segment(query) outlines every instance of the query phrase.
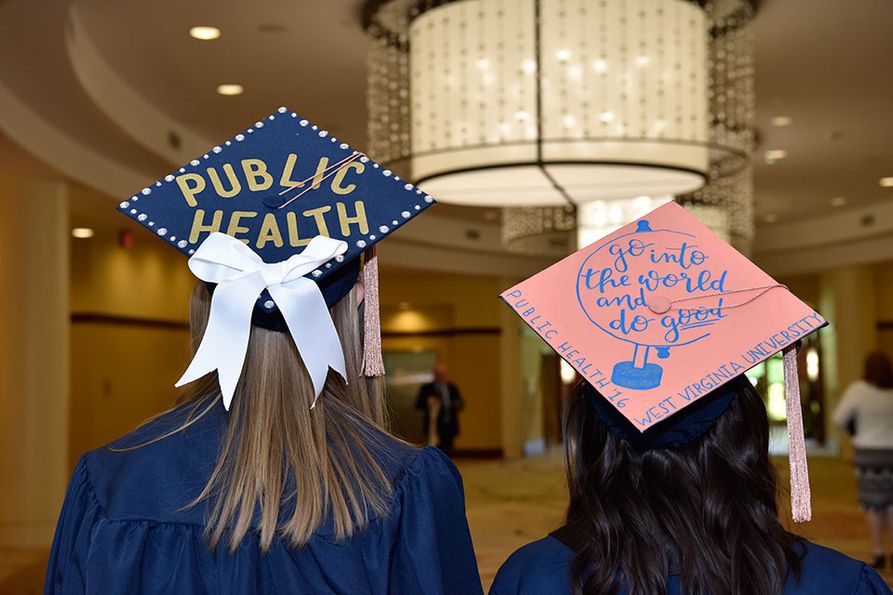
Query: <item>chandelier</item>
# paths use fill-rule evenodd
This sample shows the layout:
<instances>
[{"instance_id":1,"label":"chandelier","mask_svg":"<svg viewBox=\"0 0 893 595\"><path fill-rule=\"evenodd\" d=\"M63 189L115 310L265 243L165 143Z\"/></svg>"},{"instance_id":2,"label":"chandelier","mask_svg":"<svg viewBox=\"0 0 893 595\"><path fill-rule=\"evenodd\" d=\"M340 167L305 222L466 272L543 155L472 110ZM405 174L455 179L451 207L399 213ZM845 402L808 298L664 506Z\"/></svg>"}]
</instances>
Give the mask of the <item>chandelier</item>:
<instances>
[{"instance_id":1,"label":"chandelier","mask_svg":"<svg viewBox=\"0 0 893 595\"><path fill-rule=\"evenodd\" d=\"M730 2L705 4L711 22L708 47L709 139L711 147L724 147L723 151L711 149L707 185L695 191L677 195L675 199L724 239L745 253L749 251L753 233L752 207L753 201L752 171L750 158L753 142L754 95L751 35L747 26L754 13L750 3ZM619 198L593 201L579 205L574 214L574 223L565 227L569 237L565 239L565 245L573 245L575 230L577 246L585 245L670 200L671 196L646 195L629 199ZM536 253L564 254L558 249L562 242L551 233L546 243L535 238L537 223L528 220L535 216L547 222L554 216L551 208L541 208L535 213L529 209L508 207L503 209L503 241L508 250L532 253L526 249L533 246Z\"/></svg>"},{"instance_id":2,"label":"chandelier","mask_svg":"<svg viewBox=\"0 0 893 595\"><path fill-rule=\"evenodd\" d=\"M719 86L724 75L714 60L731 61L712 52L717 36L753 10L746 0L691 1L687 0L390 0L371 12L366 27L372 40L368 66L369 149L392 168L419 183L444 202L481 206L574 206L591 201L685 194L703 186L714 169L735 170L749 157L751 138L737 138L737 126L753 115L736 111L742 104L737 95L751 93L751 88Z\"/></svg>"},{"instance_id":3,"label":"chandelier","mask_svg":"<svg viewBox=\"0 0 893 595\"><path fill-rule=\"evenodd\" d=\"M520 253L560 257L600 239L627 223L644 215L665 203L674 200L683 205L698 219L723 239L745 254L749 254L754 231L752 207L753 201L752 166L748 163L743 169L714 177L706 186L694 192L677 197L665 196L642 196L630 199L590 201L576 207L507 207L503 209L502 241L507 250Z\"/></svg>"},{"instance_id":4,"label":"chandelier","mask_svg":"<svg viewBox=\"0 0 893 595\"><path fill-rule=\"evenodd\" d=\"M575 232L577 225L576 209L571 205L551 207L518 207L504 208L502 214L502 244L510 251L525 254L548 256L562 256L574 251L576 247Z\"/></svg>"}]
</instances>

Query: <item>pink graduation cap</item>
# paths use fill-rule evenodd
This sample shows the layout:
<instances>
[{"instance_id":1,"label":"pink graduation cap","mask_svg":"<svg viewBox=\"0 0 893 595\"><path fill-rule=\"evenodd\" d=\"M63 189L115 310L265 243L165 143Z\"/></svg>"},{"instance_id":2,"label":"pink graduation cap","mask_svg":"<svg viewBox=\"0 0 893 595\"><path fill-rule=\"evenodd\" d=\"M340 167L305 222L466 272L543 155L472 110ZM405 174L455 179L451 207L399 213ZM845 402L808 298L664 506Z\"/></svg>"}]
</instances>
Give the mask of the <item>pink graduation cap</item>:
<instances>
[{"instance_id":1,"label":"pink graduation cap","mask_svg":"<svg viewBox=\"0 0 893 595\"><path fill-rule=\"evenodd\" d=\"M626 420L623 424L646 436L659 434L659 428L681 420L687 407L782 350L784 359L791 474L792 511L795 522L811 518L808 478L796 366L796 343L827 323L824 318L675 203L668 203L503 292L500 297L604 398Z\"/></svg>"}]
</instances>

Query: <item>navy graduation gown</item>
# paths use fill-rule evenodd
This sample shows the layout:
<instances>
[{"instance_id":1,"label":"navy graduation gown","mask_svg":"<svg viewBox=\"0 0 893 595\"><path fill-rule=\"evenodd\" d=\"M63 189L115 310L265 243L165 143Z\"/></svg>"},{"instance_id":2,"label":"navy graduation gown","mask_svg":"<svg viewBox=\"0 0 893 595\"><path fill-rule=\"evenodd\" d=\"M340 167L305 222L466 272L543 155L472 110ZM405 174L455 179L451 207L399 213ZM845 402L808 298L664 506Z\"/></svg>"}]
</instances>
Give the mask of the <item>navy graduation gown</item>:
<instances>
[{"instance_id":1,"label":"navy graduation gown","mask_svg":"<svg viewBox=\"0 0 893 595\"><path fill-rule=\"evenodd\" d=\"M330 527L324 527L300 550L276 539L267 555L260 552L257 536L250 532L233 555L225 544L211 552L203 535L204 506L183 509L201 490L214 466L226 418L221 406L185 431L133 451L117 453L104 448L85 454L75 469L60 516L48 566L45 590L47 594L229 593L388 594L452 595L483 594L465 515L463 489L459 472L436 448L420 450L392 441L381 458L396 487L389 514L371 521L367 530L339 543ZM184 415L182 407L127 436L115 446L138 444L178 425Z\"/></svg>"},{"instance_id":2,"label":"navy graduation gown","mask_svg":"<svg viewBox=\"0 0 893 595\"><path fill-rule=\"evenodd\" d=\"M490 590L490 595L568 595L572 592L570 578L571 564L575 554L570 548L550 535L516 551L501 567ZM892 593L881 577L870 567L831 549L804 541L805 553L800 583L796 583L793 577L788 578L784 591L784 595L882 595ZM671 573L668 582L668 595L681 595L680 576Z\"/></svg>"}]
</instances>

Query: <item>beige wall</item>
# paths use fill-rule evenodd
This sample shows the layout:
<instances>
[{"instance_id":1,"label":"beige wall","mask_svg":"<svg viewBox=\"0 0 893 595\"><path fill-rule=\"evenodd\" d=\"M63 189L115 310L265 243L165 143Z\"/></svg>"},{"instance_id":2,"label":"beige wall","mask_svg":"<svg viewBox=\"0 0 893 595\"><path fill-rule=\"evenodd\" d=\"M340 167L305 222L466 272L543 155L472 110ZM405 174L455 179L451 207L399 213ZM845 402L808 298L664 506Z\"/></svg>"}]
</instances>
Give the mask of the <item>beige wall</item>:
<instances>
[{"instance_id":1,"label":"beige wall","mask_svg":"<svg viewBox=\"0 0 893 595\"><path fill-rule=\"evenodd\" d=\"M882 350L893 359L893 262L888 262L876 266L875 284L877 295L876 304L878 321L881 325L878 329L877 345Z\"/></svg>"},{"instance_id":2,"label":"beige wall","mask_svg":"<svg viewBox=\"0 0 893 595\"><path fill-rule=\"evenodd\" d=\"M52 169L21 150L0 133L0 278L4 291L0 292L0 461L0 548L11 546L46 546L50 543L68 479L67 452L69 368L68 347L68 218L70 186Z\"/></svg>"},{"instance_id":3,"label":"beige wall","mask_svg":"<svg viewBox=\"0 0 893 595\"><path fill-rule=\"evenodd\" d=\"M780 281L788 286L795 294L814 307L828 319L832 326L819 332L834 337L836 349L840 351L835 360L833 390L838 391L854 380L861 377L864 358L867 353L879 347L879 328L893 321L893 261L876 264L845 267L832 269L819 273L790 277L780 277Z\"/></svg>"},{"instance_id":4,"label":"beige wall","mask_svg":"<svg viewBox=\"0 0 893 595\"><path fill-rule=\"evenodd\" d=\"M71 287L71 400L69 461L72 465L81 453L100 446L129 431L144 420L170 406L175 398L174 383L188 363L188 335L186 328L189 295L194 282L184 257L176 251L165 246L147 233L135 232L133 249L119 247L116 230L98 229L93 239L71 239L72 270Z\"/></svg>"},{"instance_id":5,"label":"beige wall","mask_svg":"<svg viewBox=\"0 0 893 595\"><path fill-rule=\"evenodd\" d=\"M875 273L874 277L876 292L876 299L877 317L879 321L893 322L893 261L878 264L873 267ZM893 356L893 352L889 355Z\"/></svg>"},{"instance_id":6,"label":"beige wall","mask_svg":"<svg viewBox=\"0 0 893 595\"><path fill-rule=\"evenodd\" d=\"M71 333L72 355L69 463L73 466L81 453L101 446L131 430L144 420L164 410L173 403L175 392L173 385L188 363L186 331L182 329L155 328L104 322L82 322L73 324Z\"/></svg>"},{"instance_id":7,"label":"beige wall","mask_svg":"<svg viewBox=\"0 0 893 595\"><path fill-rule=\"evenodd\" d=\"M72 399L69 461L75 461L81 452L104 444L170 404L175 396L173 383L188 363L187 334L184 327L193 280L183 257L145 233L137 232L133 249L119 247L115 231L100 231L90 240L72 240ZM449 367L451 379L461 388L467 403L456 448L475 450L504 449L501 335L505 325L518 329L516 318L505 319L498 293L509 283L494 277L432 273L382 267L382 323L386 350L432 350ZM512 453L518 451L522 442L542 436L526 422L526 431L509 433ZM516 375L520 373L517 358L509 364ZM520 417L510 423L525 424Z\"/></svg>"},{"instance_id":8,"label":"beige wall","mask_svg":"<svg viewBox=\"0 0 893 595\"><path fill-rule=\"evenodd\" d=\"M552 400L549 396L544 394L542 376L549 371L543 369L543 355L553 353L552 349L531 329L525 324L522 328L520 343L520 358L519 371L521 378L521 416L523 449L529 453L539 453L545 448L544 421L544 404L547 399Z\"/></svg>"},{"instance_id":9,"label":"beige wall","mask_svg":"<svg viewBox=\"0 0 893 595\"><path fill-rule=\"evenodd\" d=\"M808 274L806 275L788 276L780 277L778 281L785 285L797 296L802 300L818 310L821 297L821 276L818 274Z\"/></svg>"},{"instance_id":10,"label":"beige wall","mask_svg":"<svg viewBox=\"0 0 893 595\"><path fill-rule=\"evenodd\" d=\"M893 318L893 261L875 264L840 267L819 273L779 279L800 297L815 307L829 320L830 326L820 331L826 398L826 410L830 413L836 405L843 390L852 382L862 377L865 356L872 350L881 348L893 358L893 328L889 328ZM843 447L844 456L852 455L849 440L831 424L830 415L825 418L829 435L834 436Z\"/></svg>"},{"instance_id":11,"label":"beige wall","mask_svg":"<svg viewBox=\"0 0 893 595\"><path fill-rule=\"evenodd\" d=\"M878 296L876 290L876 270L870 266L839 268L822 274L823 292L833 292L833 308L828 312L828 316L834 324L837 341L837 391L841 392L851 383L862 377L865 356L871 351L877 348L877 310Z\"/></svg>"},{"instance_id":12,"label":"beige wall","mask_svg":"<svg viewBox=\"0 0 893 595\"><path fill-rule=\"evenodd\" d=\"M442 362L448 366L450 378L461 390L467 404L461 418L462 432L456 442L457 449L472 450L506 449L503 433L502 404L504 386L501 369L505 355L501 349L504 322L502 316L505 308L497 294L509 284L496 277L438 273L383 267L381 285L383 348L387 350L408 351L423 349L435 351ZM517 359L513 369L518 373Z\"/></svg>"},{"instance_id":13,"label":"beige wall","mask_svg":"<svg viewBox=\"0 0 893 595\"><path fill-rule=\"evenodd\" d=\"M0 170L0 276L4 289L0 294L0 464L0 546L40 546L49 544L67 481L68 379L68 254L68 202L67 187L62 181L4 175Z\"/></svg>"},{"instance_id":14,"label":"beige wall","mask_svg":"<svg viewBox=\"0 0 893 595\"><path fill-rule=\"evenodd\" d=\"M188 298L195 280L186 265L186 258L176 250L168 247L144 230L133 232L133 249L125 249L119 246L116 230L99 229L93 238L85 240L72 239L71 252L72 257L71 308L73 313L97 313L114 316L145 318L155 320L172 320L186 322L188 313Z\"/></svg>"}]
</instances>

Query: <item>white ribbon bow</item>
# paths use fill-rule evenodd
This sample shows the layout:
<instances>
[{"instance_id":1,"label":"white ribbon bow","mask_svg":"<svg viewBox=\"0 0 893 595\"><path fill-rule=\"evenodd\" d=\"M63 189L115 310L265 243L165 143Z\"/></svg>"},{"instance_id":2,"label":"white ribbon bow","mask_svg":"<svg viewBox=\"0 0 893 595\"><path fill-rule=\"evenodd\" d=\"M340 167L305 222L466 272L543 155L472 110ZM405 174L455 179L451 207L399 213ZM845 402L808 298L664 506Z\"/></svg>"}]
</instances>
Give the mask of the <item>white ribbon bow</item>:
<instances>
[{"instance_id":1,"label":"white ribbon bow","mask_svg":"<svg viewBox=\"0 0 893 595\"><path fill-rule=\"evenodd\" d=\"M297 348L310 375L315 392L314 405L323 388L330 367L346 379L346 368L342 346L321 291L314 281L303 276L324 263L348 250L346 242L322 236L315 236L302 252L278 263L264 263L261 258L242 242L226 234L213 232L198 248L188 262L189 268L197 278L217 285L212 297L209 320L202 341L189 366L175 386L179 387L217 370L224 407L228 410L244 365L250 333L252 312L259 295L266 288L283 316Z\"/></svg>"}]
</instances>

